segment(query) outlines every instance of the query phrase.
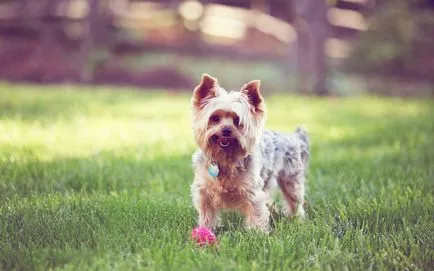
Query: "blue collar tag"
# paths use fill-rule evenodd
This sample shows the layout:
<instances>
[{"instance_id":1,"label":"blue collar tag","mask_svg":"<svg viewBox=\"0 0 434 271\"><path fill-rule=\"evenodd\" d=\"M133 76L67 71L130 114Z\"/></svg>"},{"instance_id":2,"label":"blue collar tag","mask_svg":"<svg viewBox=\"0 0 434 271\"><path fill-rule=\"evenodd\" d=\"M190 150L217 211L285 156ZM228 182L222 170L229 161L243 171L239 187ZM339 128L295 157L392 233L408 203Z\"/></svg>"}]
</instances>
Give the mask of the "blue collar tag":
<instances>
[{"instance_id":1,"label":"blue collar tag","mask_svg":"<svg viewBox=\"0 0 434 271\"><path fill-rule=\"evenodd\" d=\"M216 178L219 174L219 169L217 163L213 162L212 162L208 168L208 172L211 177Z\"/></svg>"}]
</instances>

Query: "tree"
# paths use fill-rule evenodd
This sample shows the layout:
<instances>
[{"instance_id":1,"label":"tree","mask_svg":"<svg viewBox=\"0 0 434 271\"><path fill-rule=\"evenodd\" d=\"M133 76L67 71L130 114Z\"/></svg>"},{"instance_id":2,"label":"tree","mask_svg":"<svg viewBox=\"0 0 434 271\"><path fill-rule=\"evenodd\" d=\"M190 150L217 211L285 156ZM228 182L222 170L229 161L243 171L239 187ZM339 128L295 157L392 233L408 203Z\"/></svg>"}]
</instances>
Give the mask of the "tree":
<instances>
[{"instance_id":1,"label":"tree","mask_svg":"<svg viewBox=\"0 0 434 271\"><path fill-rule=\"evenodd\" d=\"M293 24L297 33L297 58L298 80L298 88L300 92L305 93L308 91L308 84L310 71L313 71L314 79L314 83L312 89L315 94L320 95L328 95L328 90L326 84L327 68L324 47L325 42L330 34L330 29L326 14L327 10L327 5L324 0L293 0L293 9L295 12L295 18Z\"/></svg>"}]
</instances>

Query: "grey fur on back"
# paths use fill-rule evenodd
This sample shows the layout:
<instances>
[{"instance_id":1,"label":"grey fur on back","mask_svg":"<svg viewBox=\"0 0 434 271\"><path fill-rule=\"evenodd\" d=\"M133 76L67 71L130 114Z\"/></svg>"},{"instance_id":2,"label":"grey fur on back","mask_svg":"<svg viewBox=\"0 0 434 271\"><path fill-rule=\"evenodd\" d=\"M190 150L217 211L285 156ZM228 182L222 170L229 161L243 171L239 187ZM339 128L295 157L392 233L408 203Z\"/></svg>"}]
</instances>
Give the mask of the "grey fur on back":
<instances>
[{"instance_id":1,"label":"grey fur on back","mask_svg":"<svg viewBox=\"0 0 434 271\"><path fill-rule=\"evenodd\" d=\"M307 133L303 128L297 128L296 132L291 134L277 132L268 130L264 130L261 140L258 146L261 155L260 164L261 169L260 173L264 183L264 190L271 186L275 186L276 182L280 179L291 179L298 180L297 175L302 174L304 175L308 167L309 151L309 141Z\"/></svg>"}]
</instances>

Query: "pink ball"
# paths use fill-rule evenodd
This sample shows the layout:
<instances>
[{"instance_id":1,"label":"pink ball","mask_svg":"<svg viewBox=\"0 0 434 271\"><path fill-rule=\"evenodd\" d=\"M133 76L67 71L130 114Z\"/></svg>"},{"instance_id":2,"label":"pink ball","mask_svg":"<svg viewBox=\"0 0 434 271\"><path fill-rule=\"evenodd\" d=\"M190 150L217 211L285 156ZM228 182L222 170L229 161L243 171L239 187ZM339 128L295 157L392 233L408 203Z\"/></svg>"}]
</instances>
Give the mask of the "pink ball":
<instances>
[{"instance_id":1,"label":"pink ball","mask_svg":"<svg viewBox=\"0 0 434 271\"><path fill-rule=\"evenodd\" d=\"M213 245L215 244L217 239L216 238L215 234L209 229L205 227L198 227L194 228L191 235L192 235L192 239L196 241L197 244L201 246L208 245Z\"/></svg>"}]
</instances>

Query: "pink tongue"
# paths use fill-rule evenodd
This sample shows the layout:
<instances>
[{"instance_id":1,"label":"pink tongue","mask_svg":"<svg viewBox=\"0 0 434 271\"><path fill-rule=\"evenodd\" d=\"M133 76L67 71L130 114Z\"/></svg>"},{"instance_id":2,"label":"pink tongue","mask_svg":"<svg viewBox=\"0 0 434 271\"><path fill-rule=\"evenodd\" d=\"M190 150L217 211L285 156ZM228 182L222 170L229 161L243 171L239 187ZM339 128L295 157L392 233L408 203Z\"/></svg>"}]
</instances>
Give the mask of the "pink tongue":
<instances>
[{"instance_id":1,"label":"pink tongue","mask_svg":"<svg viewBox=\"0 0 434 271\"><path fill-rule=\"evenodd\" d=\"M218 142L219 144L228 145L231 143L231 138L229 137L220 137L218 140Z\"/></svg>"}]
</instances>

